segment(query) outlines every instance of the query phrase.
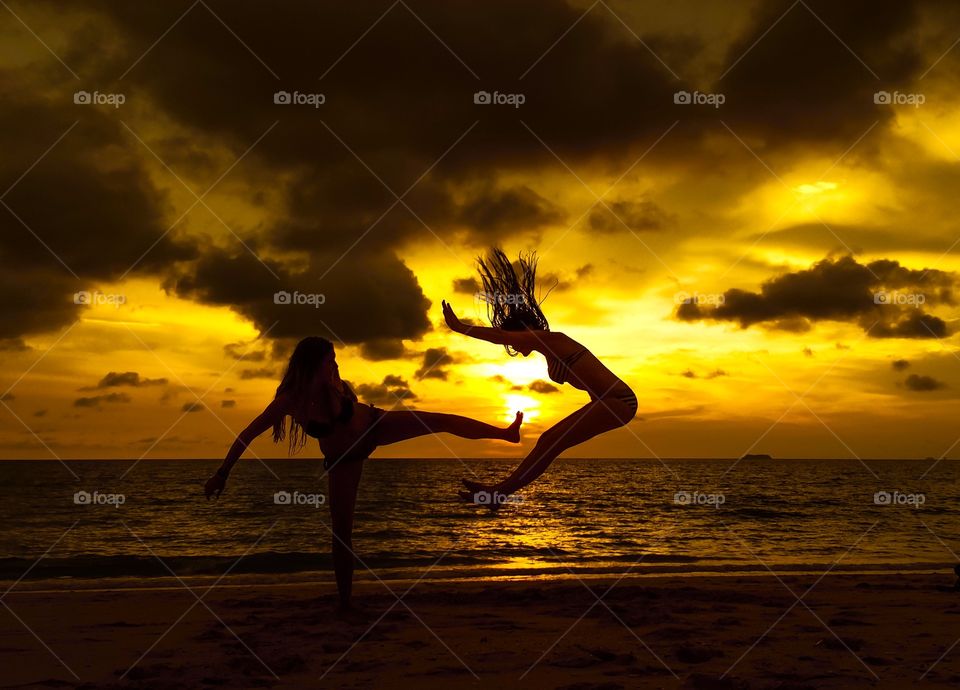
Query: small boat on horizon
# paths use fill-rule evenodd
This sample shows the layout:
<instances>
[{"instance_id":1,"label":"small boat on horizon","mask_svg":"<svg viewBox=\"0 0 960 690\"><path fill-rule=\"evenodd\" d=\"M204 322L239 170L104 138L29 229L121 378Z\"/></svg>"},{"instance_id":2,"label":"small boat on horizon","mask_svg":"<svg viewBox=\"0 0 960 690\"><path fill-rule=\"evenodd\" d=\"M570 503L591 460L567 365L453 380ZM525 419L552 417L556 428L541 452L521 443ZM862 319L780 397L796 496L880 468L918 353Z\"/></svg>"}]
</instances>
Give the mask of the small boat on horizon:
<instances>
[{"instance_id":1,"label":"small boat on horizon","mask_svg":"<svg viewBox=\"0 0 960 690\"><path fill-rule=\"evenodd\" d=\"M760 453L756 454L752 453L748 453L743 455L740 459L743 460L771 460L772 456L768 454L764 454Z\"/></svg>"}]
</instances>

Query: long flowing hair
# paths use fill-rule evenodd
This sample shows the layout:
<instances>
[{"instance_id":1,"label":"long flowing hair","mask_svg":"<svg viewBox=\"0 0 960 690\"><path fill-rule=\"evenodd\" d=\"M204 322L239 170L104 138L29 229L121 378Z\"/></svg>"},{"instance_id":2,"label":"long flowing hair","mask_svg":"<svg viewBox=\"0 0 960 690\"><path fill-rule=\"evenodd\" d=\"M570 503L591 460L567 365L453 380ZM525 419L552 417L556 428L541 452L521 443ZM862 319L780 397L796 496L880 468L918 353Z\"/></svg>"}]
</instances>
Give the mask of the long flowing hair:
<instances>
[{"instance_id":1,"label":"long flowing hair","mask_svg":"<svg viewBox=\"0 0 960 690\"><path fill-rule=\"evenodd\" d=\"M536 292L537 287L536 274L538 259L535 252L520 253L516 264L512 263L500 247L492 247L486 258L481 256L477 258L478 270L482 282L484 302L486 301L488 319L493 327L505 330L549 330L549 324L540 307L540 303L547 297L538 300ZM518 354L511 346L504 346L510 356Z\"/></svg>"},{"instance_id":2,"label":"long flowing hair","mask_svg":"<svg viewBox=\"0 0 960 690\"><path fill-rule=\"evenodd\" d=\"M276 391L275 399L282 394L287 394L293 403L295 412L306 405L317 372L325 359L334 349L333 344L327 339L315 335L302 339L296 346L290 358L281 382ZM289 454L297 453L306 444L306 435L295 414L290 414L288 431L284 429L285 418L281 418L273 425L273 441L277 443L289 437Z\"/></svg>"}]
</instances>

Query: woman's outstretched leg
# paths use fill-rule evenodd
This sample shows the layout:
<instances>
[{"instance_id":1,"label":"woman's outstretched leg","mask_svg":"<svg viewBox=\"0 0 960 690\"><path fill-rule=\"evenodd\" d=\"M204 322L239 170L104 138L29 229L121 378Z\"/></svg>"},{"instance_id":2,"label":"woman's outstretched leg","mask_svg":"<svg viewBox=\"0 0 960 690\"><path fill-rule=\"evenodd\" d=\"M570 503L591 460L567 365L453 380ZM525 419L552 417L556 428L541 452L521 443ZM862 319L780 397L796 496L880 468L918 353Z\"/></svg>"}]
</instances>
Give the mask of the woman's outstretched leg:
<instances>
[{"instance_id":1,"label":"woman's outstretched leg","mask_svg":"<svg viewBox=\"0 0 960 690\"><path fill-rule=\"evenodd\" d=\"M542 434L531 451L507 478L496 484L487 485L464 479L463 484L471 491L460 494L466 499L473 500L473 494L480 492L496 493L507 495L514 493L538 478L563 451L601 434L624 425L633 415L628 406L621 401L614 399L595 400L562 420Z\"/></svg>"},{"instance_id":2,"label":"woman's outstretched leg","mask_svg":"<svg viewBox=\"0 0 960 690\"><path fill-rule=\"evenodd\" d=\"M492 439L503 440L515 443L519 443L519 431L523 418L522 412L518 412L514 421L508 427L498 427L466 417L453 414L406 410L385 412L377 422L374 431L376 445L385 445L426 435L440 433L449 433L466 439Z\"/></svg>"}]
</instances>

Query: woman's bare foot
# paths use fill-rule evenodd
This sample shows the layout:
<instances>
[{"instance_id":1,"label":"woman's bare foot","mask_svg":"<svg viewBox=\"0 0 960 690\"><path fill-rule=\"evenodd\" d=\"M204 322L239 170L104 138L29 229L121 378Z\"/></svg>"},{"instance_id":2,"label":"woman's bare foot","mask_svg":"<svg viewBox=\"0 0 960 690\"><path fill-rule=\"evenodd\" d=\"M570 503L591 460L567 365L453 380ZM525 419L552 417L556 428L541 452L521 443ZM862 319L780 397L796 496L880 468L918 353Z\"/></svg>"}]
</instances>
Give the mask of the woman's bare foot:
<instances>
[{"instance_id":1,"label":"woman's bare foot","mask_svg":"<svg viewBox=\"0 0 960 690\"><path fill-rule=\"evenodd\" d=\"M502 507L502 502L495 498L500 495L495 492L482 490L473 492L469 491L462 491L458 492L460 498L470 504L488 507L491 511L496 512Z\"/></svg>"},{"instance_id":2,"label":"woman's bare foot","mask_svg":"<svg viewBox=\"0 0 960 690\"><path fill-rule=\"evenodd\" d=\"M514 420L504 431L504 435L503 440L513 443L519 443L520 439L520 427L523 421L523 413L518 411Z\"/></svg>"},{"instance_id":3,"label":"woman's bare foot","mask_svg":"<svg viewBox=\"0 0 960 690\"><path fill-rule=\"evenodd\" d=\"M492 492L494 489L494 485L490 484L486 484L468 479L461 479L462 484L472 493L482 492L480 491Z\"/></svg>"}]
</instances>

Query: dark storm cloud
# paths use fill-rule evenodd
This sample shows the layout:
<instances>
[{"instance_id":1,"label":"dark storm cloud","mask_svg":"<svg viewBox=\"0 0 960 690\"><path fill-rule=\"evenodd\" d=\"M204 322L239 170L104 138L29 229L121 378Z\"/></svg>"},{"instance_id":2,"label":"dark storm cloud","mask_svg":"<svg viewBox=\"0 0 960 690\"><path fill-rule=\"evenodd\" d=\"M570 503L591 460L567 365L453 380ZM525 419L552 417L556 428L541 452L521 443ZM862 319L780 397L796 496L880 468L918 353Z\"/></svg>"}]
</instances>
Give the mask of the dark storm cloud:
<instances>
[{"instance_id":1,"label":"dark storm cloud","mask_svg":"<svg viewBox=\"0 0 960 690\"><path fill-rule=\"evenodd\" d=\"M95 386L82 388L79 390L92 390L123 386L136 387L140 387L160 385L165 385L169 381L165 378L153 379L145 378L141 378L138 372L108 372Z\"/></svg>"},{"instance_id":2,"label":"dark storm cloud","mask_svg":"<svg viewBox=\"0 0 960 690\"><path fill-rule=\"evenodd\" d=\"M98 281L114 278L136 265L139 273L158 274L167 263L192 256L191 248L176 243L165 222L167 207L164 195L153 187L141 162L135 139L123 128L116 116L95 107L73 104L72 93L79 84L73 81L51 98L42 96L41 85L24 72L1 70L0 75L0 97L5 105L0 111L0 183L6 208L0 208L0 253L6 260L0 286L0 339L54 330L76 320L80 308L72 296L79 291L91 291Z\"/></svg>"},{"instance_id":3,"label":"dark storm cloud","mask_svg":"<svg viewBox=\"0 0 960 690\"><path fill-rule=\"evenodd\" d=\"M940 318L922 311L919 305L952 304L955 279L952 274L934 269L915 270L903 267L896 261L885 259L862 264L851 256L835 259L825 259L805 270L782 274L763 283L759 292L731 289L723 293L722 304L711 306L688 301L678 307L677 318L689 321L708 320L737 322L743 329L759 323L780 330L802 331L815 321L827 320L857 323L872 337L891 338L926 338L943 337L948 334L947 324Z\"/></svg>"},{"instance_id":4,"label":"dark storm cloud","mask_svg":"<svg viewBox=\"0 0 960 690\"><path fill-rule=\"evenodd\" d=\"M242 343L229 343L224 346L224 353L233 359L251 362L260 362L265 361L268 357L268 352L265 350L251 348L250 344Z\"/></svg>"},{"instance_id":5,"label":"dark storm cloud","mask_svg":"<svg viewBox=\"0 0 960 690\"><path fill-rule=\"evenodd\" d=\"M928 66L911 34L918 22L917 2L856 0L840 3L816 0L805 4L779 0L758 5L751 27L728 49L727 64L733 67L713 88L725 94L728 100L722 107L725 121L739 134L754 137L761 157L768 148L811 144L844 145L835 155L839 155L874 122L891 122L896 112L890 108L880 108L874 103L873 94L882 89L892 91L905 86Z\"/></svg>"},{"instance_id":6,"label":"dark storm cloud","mask_svg":"<svg viewBox=\"0 0 960 690\"><path fill-rule=\"evenodd\" d=\"M409 384L403 378L393 375L387 375L380 384L359 384L356 388L355 392L360 399L373 405L391 406L408 401L415 401L417 397L410 388Z\"/></svg>"},{"instance_id":7,"label":"dark storm cloud","mask_svg":"<svg viewBox=\"0 0 960 690\"><path fill-rule=\"evenodd\" d=\"M575 273L578 279L582 279L587 277L593 274L595 270L594 264L584 264L576 269Z\"/></svg>"},{"instance_id":8,"label":"dark storm cloud","mask_svg":"<svg viewBox=\"0 0 960 690\"><path fill-rule=\"evenodd\" d=\"M300 165L339 145L317 122L321 118L343 125L343 136L386 182L402 192L477 118L488 122L446 161L460 172L501 164L505 157L528 165L527 153L546 151L519 123L520 114L551 143L591 156L599 148L619 150L639 134L662 131L657 118L671 112L675 78L611 15L598 11L581 18L582 9L551 0L516 3L503 1L471 6L443 3L411 5L416 17L400 4L382 18L369 35L345 52L389 7L389 3L275 3L266 19L261 4L249 1L209 4L270 68L263 66L202 5L194 9L125 78L146 87L170 115L204 130L207 135L232 137L239 145L278 116L286 123L259 154L278 166ZM132 6L104 1L92 4L116 24L124 40L122 48L95 69L113 76L123 72L180 14L163 5ZM322 109L277 107L271 98L275 90L319 89L329 96ZM479 90L522 91L528 97L520 113L511 108L474 105L473 93ZM672 43L695 49L688 37L646 36L665 48ZM331 173L351 157L343 150L343 156L322 158ZM384 69L385 55L404 57ZM542 55L541 62L520 81L519 77ZM557 41L579 19L576 29Z\"/></svg>"},{"instance_id":9,"label":"dark storm cloud","mask_svg":"<svg viewBox=\"0 0 960 690\"><path fill-rule=\"evenodd\" d=\"M455 293L474 295L481 291L482 287L478 279L472 276L462 278L458 278L453 281L453 289Z\"/></svg>"},{"instance_id":10,"label":"dark storm cloud","mask_svg":"<svg viewBox=\"0 0 960 690\"><path fill-rule=\"evenodd\" d=\"M9 352L20 352L27 351L31 349L21 338L0 338L0 351Z\"/></svg>"},{"instance_id":11,"label":"dark storm cloud","mask_svg":"<svg viewBox=\"0 0 960 690\"><path fill-rule=\"evenodd\" d=\"M698 374L691 369L687 369L681 375L686 378L695 379L701 378L708 380L729 375L723 369L717 369L704 375Z\"/></svg>"},{"instance_id":12,"label":"dark storm cloud","mask_svg":"<svg viewBox=\"0 0 960 690\"><path fill-rule=\"evenodd\" d=\"M108 278L124 272L136 263L144 270L154 270L172 260L191 256L188 250L175 244L163 219L168 206L164 196L153 187L143 166L135 138L125 130L116 116L97 108L73 104L71 93L58 93L59 102L40 98L22 74L2 73L4 109L0 110L0 143L5 153L0 164L0 173L5 187L13 185L3 200L12 210L0 214L0 246L5 254L16 255L19 268L63 268L63 264L82 278Z\"/></svg>"},{"instance_id":13,"label":"dark storm cloud","mask_svg":"<svg viewBox=\"0 0 960 690\"><path fill-rule=\"evenodd\" d=\"M547 394L559 392L560 389L554 385L544 380L536 380L527 385L528 389L534 392L542 394Z\"/></svg>"},{"instance_id":14,"label":"dark storm cloud","mask_svg":"<svg viewBox=\"0 0 960 690\"><path fill-rule=\"evenodd\" d=\"M181 411L187 413L199 412L205 409L204 404L200 401L196 401L194 402L186 403L181 407Z\"/></svg>"},{"instance_id":15,"label":"dark storm cloud","mask_svg":"<svg viewBox=\"0 0 960 690\"><path fill-rule=\"evenodd\" d=\"M458 210L456 221L475 231L482 241L496 242L512 234L526 232L562 222L565 218L563 211L555 204L545 199L526 186L501 190L488 187L473 196Z\"/></svg>"},{"instance_id":16,"label":"dark storm cloud","mask_svg":"<svg viewBox=\"0 0 960 690\"><path fill-rule=\"evenodd\" d=\"M236 401L231 399L225 399L220 402L221 408L236 408Z\"/></svg>"},{"instance_id":17,"label":"dark storm cloud","mask_svg":"<svg viewBox=\"0 0 960 690\"><path fill-rule=\"evenodd\" d=\"M919 312L913 312L893 323L879 322L870 332L870 336L884 338L942 338L950 335L946 322L935 316Z\"/></svg>"},{"instance_id":18,"label":"dark storm cloud","mask_svg":"<svg viewBox=\"0 0 960 690\"><path fill-rule=\"evenodd\" d=\"M946 387L946 384L932 377L924 375L911 374L904 381L905 386L910 390L916 392L927 392L941 389Z\"/></svg>"},{"instance_id":19,"label":"dark storm cloud","mask_svg":"<svg viewBox=\"0 0 960 690\"><path fill-rule=\"evenodd\" d=\"M643 42L600 6L591 12L557 1L397 4L358 42L391 4L280 2L269 7L249 0L179 6L94 0L83 5L84 22L62 54L89 89L116 84L141 106L118 113L71 103L77 83L53 60L42 74L5 74L0 130L2 178L11 185L76 118L81 122L5 199L81 279L77 282L6 209L0 209L0 255L17 257L15 274L0 279L0 339L60 328L78 315L68 296L91 281L118 277L147 252L134 274L164 274L169 288L184 297L233 308L275 338L293 339L318 332L349 343L420 338L429 328L428 303L415 277L396 254L404 244L437 234L484 246L512 232L534 235L538 228L564 220L557 203L521 182L504 184L506 173L565 169L544 144L575 169L588 165L619 173L677 120L684 122L653 150L643 165L723 167L731 161L701 155L704 136L723 132L716 110L674 105L675 90L693 90L686 73L703 46L690 34L658 34L634 25ZM728 63L746 55L715 87L728 95L721 115L764 155L776 148L848 146L873 120L889 121L893 110L875 108L871 96L879 84L801 3L748 51L789 5L779 0L762 4L750 26L729 48ZM263 189L276 189L284 207L254 228L236 229L269 266L267 270L216 224L222 243L163 233L183 209L172 209L141 167L152 155L118 122L122 116L169 165L203 189L277 122L228 177L257 206L265 204ZM909 36L915 22L912 3L810 2L810 6L882 76L886 87L904 82L919 69ZM324 292L328 301L319 309L274 304L275 291ZM326 93L322 108L274 104L273 94L279 90ZM523 107L476 105L474 91L523 92ZM635 201L640 207L622 209L643 228L655 229L670 219ZM43 283L32 305L13 299L16 285ZM170 130L146 134L155 122L171 123ZM669 69L649 53L647 45L668 59ZM38 79L56 98L38 97ZM385 185L400 195L415 185L401 205ZM229 151L224 163L212 152Z\"/></svg>"},{"instance_id":20,"label":"dark storm cloud","mask_svg":"<svg viewBox=\"0 0 960 690\"><path fill-rule=\"evenodd\" d=\"M594 273L594 266L591 264L585 264L573 270L572 274L563 274L556 272L542 272L539 276L538 280L543 292L539 297L543 301L552 291L563 292L576 288L580 282Z\"/></svg>"},{"instance_id":21,"label":"dark storm cloud","mask_svg":"<svg viewBox=\"0 0 960 690\"><path fill-rule=\"evenodd\" d=\"M407 382L402 377L395 375L388 375L384 377L383 382L384 385L392 387L408 387Z\"/></svg>"},{"instance_id":22,"label":"dark storm cloud","mask_svg":"<svg viewBox=\"0 0 960 690\"><path fill-rule=\"evenodd\" d=\"M381 361L394 359L398 359L411 356L401 339L377 339L362 343L360 350L361 356L370 361Z\"/></svg>"},{"instance_id":23,"label":"dark storm cloud","mask_svg":"<svg viewBox=\"0 0 960 690\"><path fill-rule=\"evenodd\" d=\"M29 268L12 261L4 261L3 269L0 273L0 342L5 350L22 350L25 346L19 336L58 329L74 321L80 313L81 307L74 303L73 293L80 289L77 281L58 265L45 267ZM4 243L8 231L17 232L16 228L0 229L0 248ZM6 209L0 208L0 212L12 220ZM4 226L7 221L2 219L0 226ZM50 263L56 263L55 259L50 256ZM0 249L0 255L9 255Z\"/></svg>"},{"instance_id":24,"label":"dark storm cloud","mask_svg":"<svg viewBox=\"0 0 960 690\"><path fill-rule=\"evenodd\" d=\"M421 366L415 373L415 377L419 380L427 378L434 378L446 380L448 375L447 366L462 361L452 355L443 347L437 348L429 348L424 352Z\"/></svg>"},{"instance_id":25,"label":"dark storm cloud","mask_svg":"<svg viewBox=\"0 0 960 690\"><path fill-rule=\"evenodd\" d=\"M82 397L75 400L73 404L75 407L90 408L94 408L99 407L100 403L131 403L131 397L124 393L110 393L102 395L89 397Z\"/></svg>"},{"instance_id":26,"label":"dark storm cloud","mask_svg":"<svg viewBox=\"0 0 960 690\"><path fill-rule=\"evenodd\" d=\"M910 361L903 359L898 359L891 362L892 368L896 371L902 371L910 367Z\"/></svg>"},{"instance_id":27,"label":"dark storm cloud","mask_svg":"<svg viewBox=\"0 0 960 690\"><path fill-rule=\"evenodd\" d=\"M298 338L319 333L337 343L357 344L370 340L418 338L431 327L426 312L430 305L413 273L394 255L352 252L342 257L319 251L310 258L309 266L301 272L294 272L277 263L267 263L280 278L279 282L267 268L248 252L235 255L211 252L167 282L167 287L180 295L210 303L232 307L249 318L272 338Z\"/></svg>"},{"instance_id":28,"label":"dark storm cloud","mask_svg":"<svg viewBox=\"0 0 960 690\"><path fill-rule=\"evenodd\" d=\"M654 202L648 199L634 200L622 200L596 206L589 216L589 227L593 232L609 234L663 230L676 221L676 216L667 212Z\"/></svg>"},{"instance_id":29,"label":"dark storm cloud","mask_svg":"<svg viewBox=\"0 0 960 690\"><path fill-rule=\"evenodd\" d=\"M901 228L891 228L830 222L829 228L821 223L799 224L771 232L754 234L747 239L751 242L768 241L779 246L802 249L827 254L832 252L843 253L849 252L892 253L903 251L926 251L941 254L946 248L943 237L937 235L929 236L916 232L905 233Z\"/></svg>"},{"instance_id":30,"label":"dark storm cloud","mask_svg":"<svg viewBox=\"0 0 960 690\"><path fill-rule=\"evenodd\" d=\"M243 380L248 380L260 378L272 379L278 377L278 373L272 369L265 367L264 368L250 369L243 369L240 373L240 378Z\"/></svg>"},{"instance_id":31,"label":"dark storm cloud","mask_svg":"<svg viewBox=\"0 0 960 690\"><path fill-rule=\"evenodd\" d=\"M635 146L650 144L674 118L674 77L615 19L602 12L590 13L521 80L517 78L581 16L582 11L557 1L539 0L528 3L495 2L471 7L437 4L412 9L482 77L479 81L412 14L399 5L344 57L344 50L388 8L347 3L274 5L267 22L257 2L210 5L270 68L264 67L201 5L195 8L125 77L125 82L145 90L167 116L196 131L200 141L220 141L241 152L275 119L281 122L251 153L245 171L255 162L264 182L274 179L268 171L284 171L288 181L290 219L273 227L271 242L286 248L313 249L319 239L331 249L344 250L394 202L381 180L399 194L416 181L474 122L480 122L413 190L407 200L420 217L439 232L467 230L471 238L486 245L506 232L526 232L563 218L557 206L526 186L494 184L496 170L539 168L550 155L520 122L520 116L565 157L627 156ZM176 18L167 6L130 7L102 1L87 6L110 18L112 25L90 26L88 40L99 31L123 38L118 50L106 56L81 53L76 59L96 59L96 64L78 66L112 78L126 70ZM381 251L425 230L419 220L400 206L364 238L364 245ZM472 93L483 88L524 91L528 99L521 114L498 106L476 106ZM272 98L275 90L321 90L329 97L322 108L276 106ZM165 160L183 152L183 137L166 137L152 142ZM384 55L403 55L384 71ZM671 36L656 36L658 47L670 46ZM343 56L321 81L316 78ZM688 36L676 41L691 49Z\"/></svg>"}]
</instances>

